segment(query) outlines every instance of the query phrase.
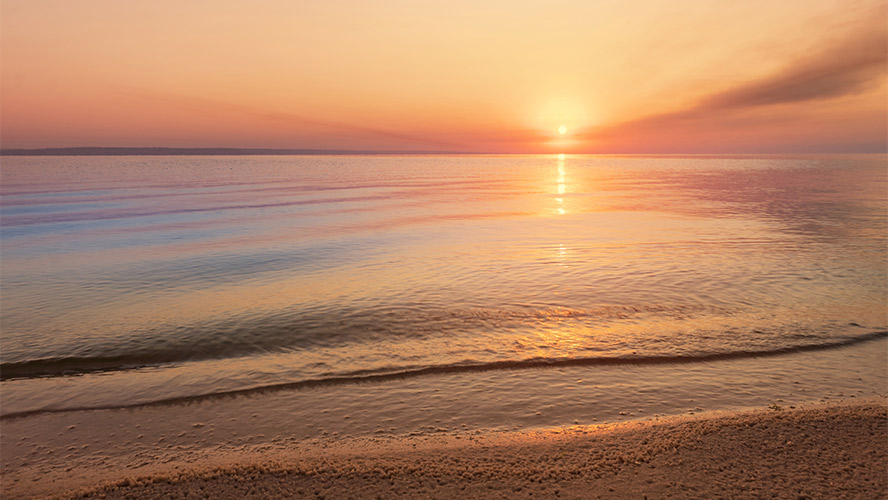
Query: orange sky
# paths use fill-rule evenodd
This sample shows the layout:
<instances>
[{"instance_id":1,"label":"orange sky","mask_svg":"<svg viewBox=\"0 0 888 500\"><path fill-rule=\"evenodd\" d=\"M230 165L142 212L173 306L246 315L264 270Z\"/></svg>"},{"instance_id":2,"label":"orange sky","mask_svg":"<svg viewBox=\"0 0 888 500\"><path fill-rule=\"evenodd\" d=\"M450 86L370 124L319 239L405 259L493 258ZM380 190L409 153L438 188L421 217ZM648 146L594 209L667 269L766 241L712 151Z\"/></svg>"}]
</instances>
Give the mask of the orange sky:
<instances>
[{"instance_id":1,"label":"orange sky","mask_svg":"<svg viewBox=\"0 0 888 500\"><path fill-rule=\"evenodd\" d=\"M5 148L94 146L242 147L510 152L669 153L800 152L885 152L888 139L888 3L881 1L833 0L778 1L750 0L445 1L415 0L352 1L230 0L125 2L117 0L3 0L0 4L0 145Z\"/></svg>"}]
</instances>

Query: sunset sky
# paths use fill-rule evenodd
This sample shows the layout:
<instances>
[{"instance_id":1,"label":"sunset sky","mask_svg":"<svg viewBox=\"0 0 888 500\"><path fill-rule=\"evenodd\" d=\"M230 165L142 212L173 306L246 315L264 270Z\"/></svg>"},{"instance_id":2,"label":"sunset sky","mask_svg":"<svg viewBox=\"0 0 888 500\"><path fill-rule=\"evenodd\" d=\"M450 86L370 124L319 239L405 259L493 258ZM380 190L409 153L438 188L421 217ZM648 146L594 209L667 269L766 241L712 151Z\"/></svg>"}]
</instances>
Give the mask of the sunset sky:
<instances>
[{"instance_id":1,"label":"sunset sky","mask_svg":"<svg viewBox=\"0 0 888 500\"><path fill-rule=\"evenodd\" d=\"M2 0L0 142L3 148L130 146L360 149L500 152L681 153L884 152L888 135L888 10L886 1L828 0L780 1L657 0L435 1L411 0L355 1L227 0L130 2L115 0Z\"/></svg>"}]
</instances>

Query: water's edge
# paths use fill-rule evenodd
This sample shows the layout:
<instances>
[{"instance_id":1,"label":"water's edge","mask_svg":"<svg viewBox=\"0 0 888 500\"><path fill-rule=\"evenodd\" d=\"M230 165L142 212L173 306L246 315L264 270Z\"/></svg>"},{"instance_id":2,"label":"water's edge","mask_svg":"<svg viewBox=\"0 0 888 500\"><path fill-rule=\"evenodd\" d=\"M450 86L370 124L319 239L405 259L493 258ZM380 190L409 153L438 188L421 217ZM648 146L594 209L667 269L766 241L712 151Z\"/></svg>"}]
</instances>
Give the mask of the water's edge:
<instances>
[{"instance_id":1,"label":"water's edge","mask_svg":"<svg viewBox=\"0 0 888 500\"><path fill-rule=\"evenodd\" d=\"M128 404L75 407L18 411L0 414L0 420L17 418L46 413L59 413L92 410L104 410L180 404L208 400L281 391L342 385L393 381L428 376L460 373L569 367L617 366L708 363L721 361L780 356L844 348L888 337L888 331L880 330L855 337L832 342L759 351L737 351L689 356L643 356L564 358L534 358L522 360L458 364L418 367L394 371L367 370L352 372L346 375L272 384L255 387Z\"/></svg>"}]
</instances>

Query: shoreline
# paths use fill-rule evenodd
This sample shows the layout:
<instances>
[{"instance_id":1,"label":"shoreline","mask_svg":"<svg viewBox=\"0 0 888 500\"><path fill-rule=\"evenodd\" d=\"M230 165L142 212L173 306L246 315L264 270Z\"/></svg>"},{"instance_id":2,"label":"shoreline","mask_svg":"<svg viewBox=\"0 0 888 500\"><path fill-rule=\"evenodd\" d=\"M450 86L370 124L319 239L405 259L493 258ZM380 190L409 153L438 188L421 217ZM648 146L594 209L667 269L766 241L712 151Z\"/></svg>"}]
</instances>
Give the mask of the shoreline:
<instances>
[{"instance_id":1,"label":"shoreline","mask_svg":"<svg viewBox=\"0 0 888 500\"><path fill-rule=\"evenodd\" d=\"M238 396L330 387L353 384L395 382L407 380L417 377L462 374L470 375L479 373L523 369L543 369L585 367L594 368L616 366L692 365L700 363L769 358L855 347L872 342L888 340L888 330L877 329L864 334L826 343L785 347L762 351L736 351L695 355L556 358L533 358L518 360L479 362L470 364L448 364L399 369L395 371L375 373L367 370L344 375L300 380L253 387L229 389L219 392L172 396L164 399L130 402L119 404L101 404L80 407L76 406L51 409L28 408L0 413L0 420L33 416L42 414L81 411L135 409L146 407L167 406L192 402L209 401ZM53 377L38 374L28 377L10 377L9 381L31 383ZM114 374L117 370L81 372L81 376L99 376ZM5 380L0 375L0 382Z\"/></svg>"},{"instance_id":2,"label":"shoreline","mask_svg":"<svg viewBox=\"0 0 888 500\"><path fill-rule=\"evenodd\" d=\"M388 451L397 457L423 450L440 455L433 466L453 458L440 451L459 449L474 457L479 446L500 447L616 433L622 429L736 416L757 408L766 418L770 413L795 414L794 408L816 409L869 404L887 408L885 348L888 339L877 339L877 345L855 345L832 350L764 358L725 360L714 363L650 365L646 366L554 367L543 369L445 374L411 379L282 391L136 408L55 412L0 420L0 463L3 498L46 498L131 478L176 477L185 472L204 472L221 467L229 469L274 462L293 465L307 460L323 463L336 455L350 459L358 452L379 457ZM532 453L511 448L495 460ZM505 482L528 489L519 475ZM473 491L472 496L490 496L487 488ZM328 478L319 491L341 480ZM588 467L577 471L578 477L587 477ZM394 496L390 490L367 495ZM609 446L632 449L614 440ZM461 475L450 480L454 485L464 481ZM481 455L478 468L489 468ZM888 441L888 432L880 431L882 442ZM843 445L841 439L825 448ZM424 496L440 496L435 489ZM277 496L292 497L298 490ZM624 490L629 498L642 497ZM664 479L649 478L659 485ZM878 461L885 462L883 450Z\"/></svg>"},{"instance_id":3,"label":"shoreline","mask_svg":"<svg viewBox=\"0 0 888 500\"><path fill-rule=\"evenodd\" d=\"M258 498L521 498L734 498L880 498L888 495L888 400L880 397L863 400L808 404L795 409L776 407L735 412L718 412L598 425L581 425L541 430L472 432L376 438L370 437L258 444L248 447L216 450L195 461L173 460L153 464L134 473L125 469L80 479L80 485L57 482L54 489L31 497L24 485L30 482L21 477L10 489L9 470L4 475L4 493L10 498Z\"/></svg>"}]
</instances>

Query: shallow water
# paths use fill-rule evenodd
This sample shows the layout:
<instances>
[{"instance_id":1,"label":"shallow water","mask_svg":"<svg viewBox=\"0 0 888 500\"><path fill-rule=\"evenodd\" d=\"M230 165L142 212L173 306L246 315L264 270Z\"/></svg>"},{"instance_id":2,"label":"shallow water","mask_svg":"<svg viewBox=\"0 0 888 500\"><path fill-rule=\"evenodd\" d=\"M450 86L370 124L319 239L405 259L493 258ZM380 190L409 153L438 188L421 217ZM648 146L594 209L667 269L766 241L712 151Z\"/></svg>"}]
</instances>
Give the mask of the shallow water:
<instances>
[{"instance_id":1,"label":"shallow water","mask_svg":"<svg viewBox=\"0 0 888 500\"><path fill-rule=\"evenodd\" d=\"M486 370L486 376L535 376L540 365L633 366L660 362L712 363L759 354L844 346L886 336L887 181L885 156L723 157L615 157L571 156L3 157L0 370L4 415L38 411L122 406L267 388L349 383L394 374L427 377L441 372Z\"/></svg>"},{"instance_id":2,"label":"shallow water","mask_svg":"<svg viewBox=\"0 0 888 500\"><path fill-rule=\"evenodd\" d=\"M677 415L706 419L726 411L754 408L768 413L807 407L820 401L884 405L888 390L887 339L880 338L839 348L703 362L600 366L576 366L455 373L289 390L270 390L121 409L51 412L3 419L0 434L4 494L11 497L42 497L116 478L153 476L224 463L246 464L274 460L294 461L292 455L279 456L278 452L297 453L313 450L349 449L356 453L379 444L393 444L408 450L420 443L435 442L435 436L474 447L514 430L533 439L568 432L597 432L597 425L626 421L657 420Z\"/></svg>"}]
</instances>

